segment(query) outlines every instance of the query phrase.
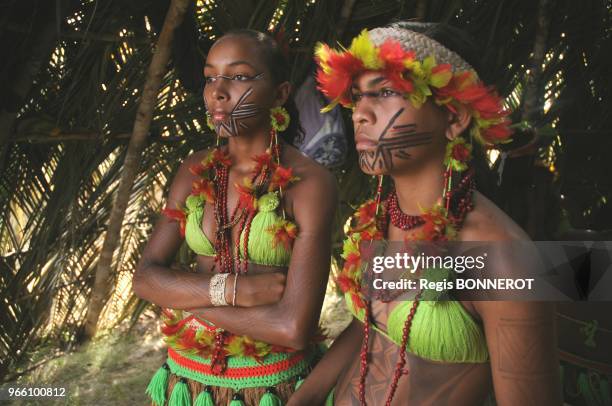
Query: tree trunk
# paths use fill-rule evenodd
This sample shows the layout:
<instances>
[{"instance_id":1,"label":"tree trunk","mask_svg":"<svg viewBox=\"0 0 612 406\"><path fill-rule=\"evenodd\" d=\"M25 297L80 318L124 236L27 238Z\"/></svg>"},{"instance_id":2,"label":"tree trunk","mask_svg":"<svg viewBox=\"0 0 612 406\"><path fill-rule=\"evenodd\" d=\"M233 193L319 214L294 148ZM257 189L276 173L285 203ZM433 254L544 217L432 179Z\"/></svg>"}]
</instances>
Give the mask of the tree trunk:
<instances>
[{"instance_id":1,"label":"tree trunk","mask_svg":"<svg viewBox=\"0 0 612 406\"><path fill-rule=\"evenodd\" d=\"M544 61L550 21L550 13L549 0L539 0L538 13L534 42L532 63L525 87L524 101L521 119L533 124L541 117L542 109L539 96L542 67ZM548 186L536 181L544 178L536 177L535 172L536 168L533 167L533 160L530 160L532 167L530 168L530 183L527 195L527 215L526 232L534 239L542 238L542 227L539 226L547 219L537 215L546 211L547 201L542 199L538 199L538 191L543 187ZM537 135L533 134L533 140L528 144L535 144L537 141ZM537 152L536 148L532 151Z\"/></svg>"},{"instance_id":2,"label":"tree trunk","mask_svg":"<svg viewBox=\"0 0 612 406\"><path fill-rule=\"evenodd\" d=\"M138 171L141 155L147 140L153 113L156 104L158 92L163 78L167 71L168 62L170 58L172 41L175 29L181 24L190 0L172 0L169 7L148 71L144 87L134 123L132 132L125 159L123 172L110 216L109 224L96 270L94 284L87 313L83 339L88 340L95 336L100 315L107 301L114 279L111 270L113 255L116 248L120 242L120 231L130 196L132 187Z\"/></svg>"}]
</instances>

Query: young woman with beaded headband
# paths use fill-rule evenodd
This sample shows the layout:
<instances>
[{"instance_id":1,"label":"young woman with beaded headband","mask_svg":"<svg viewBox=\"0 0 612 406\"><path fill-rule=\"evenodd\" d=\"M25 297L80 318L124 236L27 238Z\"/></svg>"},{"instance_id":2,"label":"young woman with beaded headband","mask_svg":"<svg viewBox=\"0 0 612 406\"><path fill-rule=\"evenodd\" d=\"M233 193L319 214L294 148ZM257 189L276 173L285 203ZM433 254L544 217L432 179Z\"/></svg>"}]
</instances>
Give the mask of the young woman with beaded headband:
<instances>
[{"instance_id":1,"label":"young woman with beaded headband","mask_svg":"<svg viewBox=\"0 0 612 406\"><path fill-rule=\"evenodd\" d=\"M481 405L490 393L492 381L497 404L560 404L552 307L530 302L488 302L468 300L457 292L446 292L451 300L435 301L429 291L402 291L409 301L364 294L366 282L361 280L365 268L358 243L366 241L514 241L528 239L522 230L495 205L475 190L474 173L470 160L473 142L489 148L509 140L508 119L499 96L482 82L476 72L463 56L464 33L445 25L422 23L397 23L386 27L363 31L347 49L335 50L320 44L316 52L320 90L335 104L351 108L360 168L366 173L380 177L376 197L360 206L354 216L344 244L344 266L337 280L354 318L292 398L289 405L321 405L330 391L327 401L343 405L361 404L378 405ZM382 179L385 175L392 179L392 188L386 197L382 197ZM507 267L512 267L512 258L503 258Z\"/></svg>"},{"instance_id":2,"label":"young woman with beaded headband","mask_svg":"<svg viewBox=\"0 0 612 406\"><path fill-rule=\"evenodd\" d=\"M317 355L316 330L329 270L331 226L336 200L336 184L330 173L282 139L296 135L297 116L291 116L283 106L290 108L288 70L277 44L266 34L249 30L239 30L224 35L209 50L204 71L206 81L203 93L209 125L217 134L217 146L209 150L195 152L184 161L171 185L166 208L145 249L134 278L134 289L137 295L163 308L163 332L168 348L168 358L152 379L147 389L155 405L283 405L309 371ZM194 271L174 269L171 265L183 239L197 255L197 266ZM220 139L228 140L225 146L220 146Z\"/></svg>"}]
</instances>

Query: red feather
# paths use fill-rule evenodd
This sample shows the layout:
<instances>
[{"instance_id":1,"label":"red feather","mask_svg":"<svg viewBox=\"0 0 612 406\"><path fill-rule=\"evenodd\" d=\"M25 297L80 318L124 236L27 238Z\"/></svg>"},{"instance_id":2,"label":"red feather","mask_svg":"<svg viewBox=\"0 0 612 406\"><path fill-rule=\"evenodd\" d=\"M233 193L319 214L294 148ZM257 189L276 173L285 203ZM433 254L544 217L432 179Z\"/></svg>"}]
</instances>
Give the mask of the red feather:
<instances>
[{"instance_id":1,"label":"red feather","mask_svg":"<svg viewBox=\"0 0 612 406\"><path fill-rule=\"evenodd\" d=\"M209 202L213 202L215 199L215 194L214 187L211 181L207 179L200 179L193 182L192 187L192 195L198 195L202 197Z\"/></svg>"},{"instance_id":2,"label":"red feather","mask_svg":"<svg viewBox=\"0 0 612 406\"><path fill-rule=\"evenodd\" d=\"M293 176L293 168L286 168L279 165L274 168L274 171L271 178L269 187L269 191L273 191L281 188L285 188L291 182L292 182L298 179Z\"/></svg>"},{"instance_id":3,"label":"red feather","mask_svg":"<svg viewBox=\"0 0 612 406\"><path fill-rule=\"evenodd\" d=\"M508 120L504 120L504 122L494 125L484 130L482 135L484 139L488 141L493 143L505 140L509 138L512 132L508 127Z\"/></svg>"},{"instance_id":4,"label":"red feather","mask_svg":"<svg viewBox=\"0 0 612 406\"><path fill-rule=\"evenodd\" d=\"M171 209L166 207L162 210L162 214L171 219L175 221L178 221L180 229L180 234L183 239L185 235L186 219L185 213L181 210L175 209Z\"/></svg>"},{"instance_id":5,"label":"red feather","mask_svg":"<svg viewBox=\"0 0 612 406\"><path fill-rule=\"evenodd\" d=\"M232 163L230 158L228 154L218 148L213 151L212 160L213 163L223 165L229 167Z\"/></svg>"},{"instance_id":6,"label":"red feather","mask_svg":"<svg viewBox=\"0 0 612 406\"><path fill-rule=\"evenodd\" d=\"M199 164L195 164L190 166L189 169L189 171L193 174L197 176L203 176L207 169L205 166L200 163Z\"/></svg>"},{"instance_id":7,"label":"red feather","mask_svg":"<svg viewBox=\"0 0 612 406\"><path fill-rule=\"evenodd\" d=\"M253 171L254 174L258 174L261 173L264 168L272 168L274 165L273 159L271 153L267 152L259 155L256 155L253 159L256 163L255 167Z\"/></svg>"},{"instance_id":8,"label":"red feather","mask_svg":"<svg viewBox=\"0 0 612 406\"><path fill-rule=\"evenodd\" d=\"M246 209L251 212L255 210L255 203L256 199L254 195L254 191L251 185L244 185L246 184L241 185L236 182L235 187L239 194L239 203L238 201L239 206Z\"/></svg>"}]
</instances>

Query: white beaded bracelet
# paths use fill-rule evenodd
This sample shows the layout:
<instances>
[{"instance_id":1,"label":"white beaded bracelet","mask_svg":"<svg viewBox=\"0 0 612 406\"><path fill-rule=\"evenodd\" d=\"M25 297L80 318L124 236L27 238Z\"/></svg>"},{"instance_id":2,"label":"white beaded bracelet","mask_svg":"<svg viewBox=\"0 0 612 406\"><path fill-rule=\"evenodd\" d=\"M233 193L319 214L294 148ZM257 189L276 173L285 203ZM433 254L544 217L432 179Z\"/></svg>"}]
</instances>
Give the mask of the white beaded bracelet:
<instances>
[{"instance_id":1,"label":"white beaded bracelet","mask_svg":"<svg viewBox=\"0 0 612 406\"><path fill-rule=\"evenodd\" d=\"M219 274L215 274L210 280L209 285L209 296L212 306L227 306L228 304L226 300L225 295L226 280L230 274L228 273L223 273Z\"/></svg>"}]
</instances>

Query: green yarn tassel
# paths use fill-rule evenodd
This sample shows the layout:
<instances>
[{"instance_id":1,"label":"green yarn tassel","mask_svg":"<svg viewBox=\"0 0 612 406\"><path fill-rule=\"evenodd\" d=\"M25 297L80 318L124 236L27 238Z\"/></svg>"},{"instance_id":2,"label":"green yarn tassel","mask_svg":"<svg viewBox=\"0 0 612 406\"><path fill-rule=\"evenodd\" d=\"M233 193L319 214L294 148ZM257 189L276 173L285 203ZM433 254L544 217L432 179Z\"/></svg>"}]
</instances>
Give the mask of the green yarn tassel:
<instances>
[{"instance_id":1,"label":"green yarn tassel","mask_svg":"<svg viewBox=\"0 0 612 406\"><path fill-rule=\"evenodd\" d=\"M175 384L169 399L168 406L191 406L191 397L188 385L183 377L180 381Z\"/></svg>"},{"instance_id":2,"label":"green yarn tassel","mask_svg":"<svg viewBox=\"0 0 612 406\"><path fill-rule=\"evenodd\" d=\"M164 406L166 399L166 394L168 382L170 371L168 366L165 362L156 372L152 378L146 389L146 393L149 395L155 405Z\"/></svg>"},{"instance_id":3,"label":"green yarn tassel","mask_svg":"<svg viewBox=\"0 0 612 406\"><path fill-rule=\"evenodd\" d=\"M304 382L304 379L301 375L296 382L295 387L295 391L296 391L301 387Z\"/></svg>"},{"instance_id":4,"label":"green yarn tassel","mask_svg":"<svg viewBox=\"0 0 612 406\"><path fill-rule=\"evenodd\" d=\"M269 388L266 392L261 398L259 402L259 406L282 406L282 402L280 398L274 393L273 389Z\"/></svg>"},{"instance_id":5,"label":"green yarn tassel","mask_svg":"<svg viewBox=\"0 0 612 406\"><path fill-rule=\"evenodd\" d=\"M210 389L206 386L205 390L200 393L195 400L194 406L215 406Z\"/></svg>"},{"instance_id":6,"label":"green yarn tassel","mask_svg":"<svg viewBox=\"0 0 612 406\"><path fill-rule=\"evenodd\" d=\"M425 358L436 361L477 363L484 362L489 358L484 333L458 301L445 301L433 302L421 301L414 316L413 326L419 325L411 330L408 345L409 350L416 355ZM405 320L413 301L403 301L397 307L393 309L388 319L388 335L395 342L400 344Z\"/></svg>"},{"instance_id":7,"label":"green yarn tassel","mask_svg":"<svg viewBox=\"0 0 612 406\"><path fill-rule=\"evenodd\" d=\"M452 281L456 279L456 274L452 269L446 268L426 268L420 278L425 279L429 282L437 283L445 281ZM448 290L424 289L420 300L432 302L429 304L435 304L441 301L450 299Z\"/></svg>"},{"instance_id":8,"label":"green yarn tassel","mask_svg":"<svg viewBox=\"0 0 612 406\"><path fill-rule=\"evenodd\" d=\"M245 406L245 403L244 403L240 394L236 392L233 396L231 402L230 400L229 406Z\"/></svg>"},{"instance_id":9,"label":"green yarn tassel","mask_svg":"<svg viewBox=\"0 0 612 406\"><path fill-rule=\"evenodd\" d=\"M334 388L332 388L327 397L325 402L325 406L334 406Z\"/></svg>"},{"instance_id":10,"label":"green yarn tassel","mask_svg":"<svg viewBox=\"0 0 612 406\"><path fill-rule=\"evenodd\" d=\"M204 200L199 196L190 195L186 200L186 207L187 215L185 235L185 239L191 249L199 255L211 256L215 254L215 250L214 248L201 229L202 220L204 213Z\"/></svg>"},{"instance_id":11,"label":"green yarn tassel","mask_svg":"<svg viewBox=\"0 0 612 406\"><path fill-rule=\"evenodd\" d=\"M280 204L280 200L276 192L270 192L260 197L257 202L258 213L253 218L250 228L248 247L249 256L256 262L262 264L279 266L286 265L289 261L291 253L284 248L283 244L278 244L273 249L273 234L268 230L283 219L275 211ZM240 253L243 258L244 256L243 248L245 234L241 234Z\"/></svg>"}]
</instances>

